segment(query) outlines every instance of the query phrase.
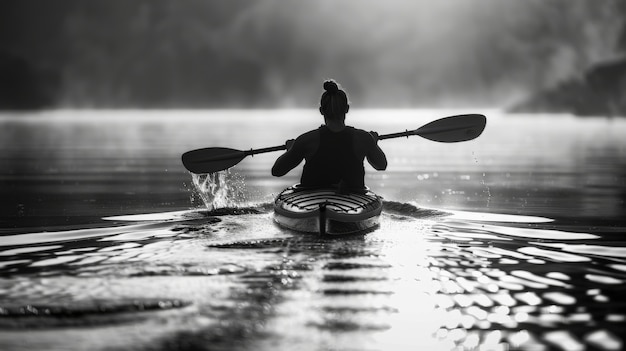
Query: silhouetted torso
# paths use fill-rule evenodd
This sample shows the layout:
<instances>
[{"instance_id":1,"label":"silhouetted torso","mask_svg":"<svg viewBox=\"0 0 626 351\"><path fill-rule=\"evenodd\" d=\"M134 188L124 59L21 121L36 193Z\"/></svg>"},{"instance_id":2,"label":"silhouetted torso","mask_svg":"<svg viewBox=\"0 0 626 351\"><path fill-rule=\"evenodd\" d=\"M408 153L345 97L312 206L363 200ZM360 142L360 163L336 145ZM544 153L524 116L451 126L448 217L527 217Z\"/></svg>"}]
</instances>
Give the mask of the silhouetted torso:
<instances>
[{"instance_id":1,"label":"silhouetted torso","mask_svg":"<svg viewBox=\"0 0 626 351\"><path fill-rule=\"evenodd\" d=\"M318 130L320 139L318 149L311 157L306 159L306 163L304 167L300 183L304 186L318 186L339 185L346 188L364 188L364 176L363 157L359 157L354 150L355 127L346 127L342 130L338 132L333 132L325 126L321 126Z\"/></svg>"}]
</instances>

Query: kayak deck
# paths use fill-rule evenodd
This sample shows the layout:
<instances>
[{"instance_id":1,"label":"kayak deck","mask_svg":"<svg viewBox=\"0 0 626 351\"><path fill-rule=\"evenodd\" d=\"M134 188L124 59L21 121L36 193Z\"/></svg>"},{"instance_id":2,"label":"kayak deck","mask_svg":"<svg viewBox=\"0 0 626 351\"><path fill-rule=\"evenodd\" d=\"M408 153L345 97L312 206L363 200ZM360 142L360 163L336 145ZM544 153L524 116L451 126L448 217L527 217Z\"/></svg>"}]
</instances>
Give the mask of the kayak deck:
<instances>
[{"instance_id":1,"label":"kayak deck","mask_svg":"<svg viewBox=\"0 0 626 351\"><path fill-rule=\"evenodd\" d=\"M379 226L379 217L382 210L382 199L372 192L366 189L356 192L340 192L335 188L311 188L301 187L296 185L286 189L277 196L274 203L274 219L281 226L301 232L336 235L355 233L367 230Z\"/></svg>"}]
</instances>

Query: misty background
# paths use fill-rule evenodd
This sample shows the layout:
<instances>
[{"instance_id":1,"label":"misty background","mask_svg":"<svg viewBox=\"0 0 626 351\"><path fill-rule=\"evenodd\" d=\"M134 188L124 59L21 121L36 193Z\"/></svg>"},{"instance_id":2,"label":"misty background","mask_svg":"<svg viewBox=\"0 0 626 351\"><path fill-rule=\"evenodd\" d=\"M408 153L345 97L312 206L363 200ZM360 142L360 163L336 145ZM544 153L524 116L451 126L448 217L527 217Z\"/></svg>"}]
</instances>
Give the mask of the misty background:
<instances>
[{"instance_id":1,"label":"misty background","mask_svg":"<svg viewBox=\"0 0 626 351\"><path fill-rule=\"evenodd\" d=\"M120 0L98 1L70 0L21 0L0 2L0 107L7 109L35 108L243 108L308 107L317 106L323 79L337 79L347 91L353 105L360 107L434 107L509 106L535 93L582 76L594 65L620 56L626 48L626 5L620 0L481 0L445 1L387 0L383 1L335 0L308 1L248 0L210 1Z\"/></svg>"}]
</instances>

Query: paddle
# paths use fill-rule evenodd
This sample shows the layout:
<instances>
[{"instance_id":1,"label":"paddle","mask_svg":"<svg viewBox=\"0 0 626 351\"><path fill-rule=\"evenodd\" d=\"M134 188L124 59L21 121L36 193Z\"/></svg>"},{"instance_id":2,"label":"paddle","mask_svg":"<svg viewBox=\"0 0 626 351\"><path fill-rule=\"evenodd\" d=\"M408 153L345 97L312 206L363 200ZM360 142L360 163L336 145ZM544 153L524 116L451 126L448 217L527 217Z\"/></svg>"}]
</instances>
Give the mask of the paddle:
<instances>
[{"instance_id":1,"label":"paddle","mask_svg":"<svg viewBox=\"0 0 626 351\"><path fill-rule=\"evenodd\" d=\"M474 139L482 133L486 125L486 116L479 114L462 114L443 118L429 123L417 129L398 133L379 135L378 139L382 140L401 137L408 137L412 135L417 135L433 141L449 143L466 141ZM244 151L228 148L216 147L206 148L189 151L182 155L182 160L183 164L188 171L198 174L212 173L224 170L234 166L240 162L247 156L276 151L287 150L285 145L271 147L258 149L253 149Z\"/></svg>"}]
</instances>

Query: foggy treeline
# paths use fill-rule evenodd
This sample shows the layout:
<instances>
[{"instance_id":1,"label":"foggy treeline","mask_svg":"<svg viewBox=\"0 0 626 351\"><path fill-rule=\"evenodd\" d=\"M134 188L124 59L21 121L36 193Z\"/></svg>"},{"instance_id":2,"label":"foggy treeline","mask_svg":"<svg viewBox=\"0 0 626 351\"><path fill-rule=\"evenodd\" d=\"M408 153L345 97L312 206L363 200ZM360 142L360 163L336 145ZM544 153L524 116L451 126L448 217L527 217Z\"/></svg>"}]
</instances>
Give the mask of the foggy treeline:
<instances>
[{"instance_id":1,"label":"foggy treeline","mask_svg":"<svg viewBox=\"0 0 626 351\"><path fill-rule=\"evenodd\" d=\"M18 0L1 2L0 10L0 107L42 106L51 107L309 107L317 105L323 79L335 77L346 89L354 106L365 107L503 106L534 91L542 89L577 74L594 63L616 56L625 48L624 23L626 8L619 0L503 0L427 1L405 0L366 1L354 0L290 1L270 0L188 1L136 0L87 1L81 0Z\"/></svg>"}]
</instances>

